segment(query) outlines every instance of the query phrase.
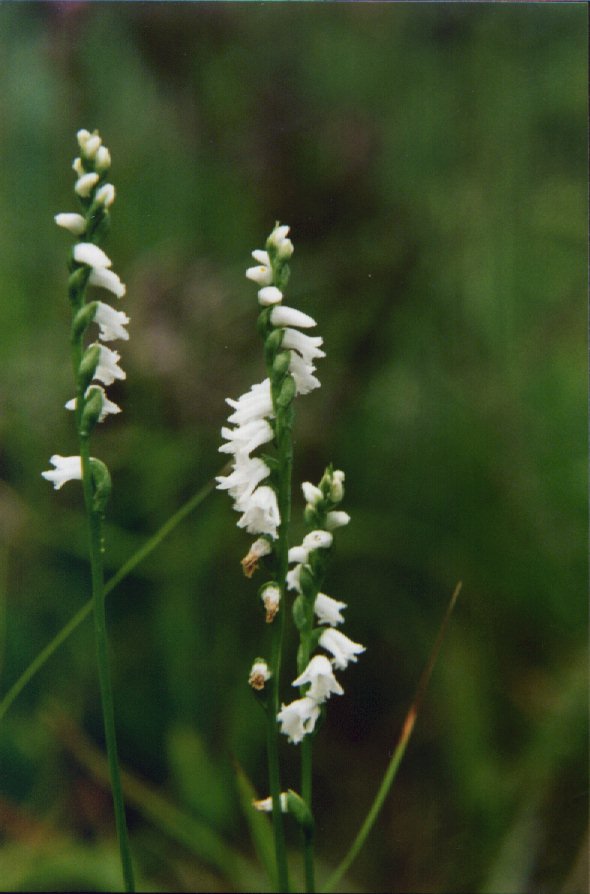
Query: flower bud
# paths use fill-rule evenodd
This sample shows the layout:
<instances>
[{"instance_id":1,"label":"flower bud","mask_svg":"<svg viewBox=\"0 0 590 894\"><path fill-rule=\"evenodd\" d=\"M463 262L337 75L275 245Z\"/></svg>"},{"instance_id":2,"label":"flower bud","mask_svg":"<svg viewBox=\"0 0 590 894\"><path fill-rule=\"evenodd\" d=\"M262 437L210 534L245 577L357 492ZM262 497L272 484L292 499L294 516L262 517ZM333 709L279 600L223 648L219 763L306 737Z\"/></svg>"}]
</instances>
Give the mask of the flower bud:
<instances>
[{"instance_id":1,"label":"flower bud","mask_svg":"<svg viewBox=\"0 0 590 894\"><path fill-rule=\"evenodd\" d=\"M76 182L74 189L77 194L82 198L88 198L92 190L99 181L99 175L95 172L83 173Z\"/></svg>"},{"instance_id":2,"label":"flower bud","mask_svg":"<svg viewBox=\"0 0 590 894\"><path fill-rule=\"evenodd\" d=\"M96 171L102 173L109 169L111 165L111 158L109 150L102 144L96 152L95 161L95 167Z\"/></svg>"},{"instance_id":3,"label":"flower bud","mask_svg":"<svg viewBox=\"0 0 590 894\"><path fill-rule=\"evenodd\" d=\"M347 525L350 521L350 516L347 512L338 510L327 512L326 527L329 532L339 527Z\"/></svg>"},{"instance_id":4,"label":"flower bud","mask_svg":"<svg viewBox=\"0 0 590 894\"><path fill-rule=\"evenodd\" d=\"M290 259L293 254L294 250L294 246L290 239L286 239L282 240L278 247L277 251L277 255L278 259L284 261Z\"/></svg>"},{"instance_id":5,"label":"flower bud","mask_svg":"<svg viewBox=\"0 0 590 894\"><path fill-rule=\"evenodd\" d=\"M283 296L281 291L274 286L269 285L259 290L258 295L258 301L262 306L266 306L278 304L282 301Z\"/></svg>"},{"instance_id":6,"label":"flower bud","mask_svg":"<svg viewBox=\"0 0 590 894\"><path fill-rule=\"evenodd\" d=\"M81 147L83 154L90 160L94 159L102 142L101 138L97 134L93 134L85 141L85 145Z\"/></svg>"},{"instance_id":7,"label":"flower bud","mask_svg":"<svg viewBox=\"0 0 590 894\"><path fill-rule=\"evenodd\" d=\"M55 223L59 226L66 229L74 235L81 235L86 230L86 221L84 217L77 213L61 213L54 216Z\"/></svg>"},{"instance_id":8,"label":"flower bud","mask_svg":"<svg viewBox=\"0 0 590 894\"><path fill-rule=\"evenodd\" d=\"M97 191L95 197L95 201L101 204L106 208L110 207L114 202L116 193L114 185L110 183L104 183Z\"/></svg>"},{"instance_id":9,"label":"flower bud","mask_svg":"<svg viewBox=\"0 0 590 894\"><path fill-rule=\"evenodd\" d=\"M321 490L310 482L302 482L301 488L302 487L303 494L307 504L314 506L324 498Z\"/></svg>"},{"instance_id":10,"label":"flower bud","mask_svg":"<svg viewBox=\"0 0 590 894\"><path fill-rule=\"evenodd\" d=\"M330 498L333 503L338 503L342 501L344 494L344 487L345 473L339 469L332 472L330 490Z\"/></svg>"}]
</instances>

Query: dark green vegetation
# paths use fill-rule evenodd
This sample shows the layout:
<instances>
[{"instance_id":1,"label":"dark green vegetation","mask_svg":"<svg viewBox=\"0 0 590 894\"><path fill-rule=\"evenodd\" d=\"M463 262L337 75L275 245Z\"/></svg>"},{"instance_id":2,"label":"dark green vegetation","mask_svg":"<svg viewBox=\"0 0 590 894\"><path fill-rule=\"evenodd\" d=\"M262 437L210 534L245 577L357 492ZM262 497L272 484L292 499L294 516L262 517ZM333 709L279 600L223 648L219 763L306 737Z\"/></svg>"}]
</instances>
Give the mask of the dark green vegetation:
<instances>
[{"instance_id":1,"label":"dark green vegetation","mask_svg":"<svg viewBox=\"0 0 590 894\"><path fill-rule=\"evenodd\" d=\"M243 274L276 219L291 224L295 244L289 302L316 317L328 356L318 366L322 389L297 401L296 480L317 480L329 459L346 471L350 527L341 534L325 591L348 604L347 627L368 650L342 677L347 696L333 701L315 748L319 884L347 847L373 798L453 586L462 578L463 592L402 768L379 823L349 876L350 890L433 892L580 892L587 808L586 711L586 8L579 5L11 3L0 5L0 234L1 694L90 595L81 489L70 483L57 495L40 476L51 454L77 452L73 422L62 406L71 395L65 261L71 238L52 223L53 213L73 210L75 130L97 127L111 152L118 195L107 250L128 288L131 341L118 344L128 381L108 391L125 411L95 432L92 450L109 465L115 485L108 515L107 566L110 574L222 466L219 431L226 417L225 396L236 397L265 374L255 329L256 291ZM246 684L250 664L268 642L255 582L242 577L239 562L249 545L224 494L213 493L108 600L120 752L133 781L131 835L141 886L155 890L254 890L265 883L256 871L232 761L237 759L261 796L266 794L263 720ZM103 748L92 627L86 621L25 690L0 725L0 888L31 890L115 890L120 884L109 794L95 777L80 733ZM285 783L296 785L298 749L284 742Z\"/></svg>"}]
</instances>

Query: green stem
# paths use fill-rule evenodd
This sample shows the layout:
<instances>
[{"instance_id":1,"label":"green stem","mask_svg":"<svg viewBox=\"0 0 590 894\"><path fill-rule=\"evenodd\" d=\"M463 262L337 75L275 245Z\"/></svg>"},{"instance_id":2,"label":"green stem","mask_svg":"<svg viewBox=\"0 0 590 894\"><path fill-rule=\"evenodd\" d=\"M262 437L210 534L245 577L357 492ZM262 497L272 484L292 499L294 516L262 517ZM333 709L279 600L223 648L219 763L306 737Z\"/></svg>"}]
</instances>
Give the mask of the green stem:
<instances>
[{"instance_id":1,"label":"green stem","mask_svg":"<svg viewBox=\"0 0 590 894\"><path fill-rule=\"evenodd\" d=\"M115 817L115 821L125 887L126 892L135 892L135 887L127 830L117 750L112 687L110 674L106 625L103 560L103 551L102 514L95 511L93 507L93 488L88 439L81 436L80 443L84 496L88 520L90 557L98 670L105 735Z\"/></svg>"},{"instance_id":2,"label":"green stem","mask_svg":"<svg viewBox=\"0 0 590 894\"><path fill-rule=\"evenodd\" d=\"M313 742L311 736L305 736L301 744L301 791L302 797L310 810L312 810L312 746ZM313 831L309 830L303 831L304 843L304 859L306 886L307 894L314 894L315 890L314 857L314 850Z\"/></svg>"},{"instance_id":3,"label":"green stem","mask_svg":"<svg viewBox=\"0 0 590 894\"><path fill-rule=\"evenodd\" d=\"M281 592L281 607L273 631L271 662L272 684L271 697L268 714L267 743L270 793L272 797L273 806L272 815L279 891L289 891L289 882L283 819L280 802L281 787L278 755L279 735L276 717L280 708L280 681L282 653L287 605L286 580L288 568L288 539L291 505L292 444L291 435L293 413L290 407L277 413L277 447L280 460L278 498L278 503L281 521L276 549L277 561L277 582Z\"/></svg>"},{"instance_id":4,"label":"green stem","mask_svg":"<svg viewBox=\"0 0 590 894\"><path fill-rule=\"evenodd\" d=\"M124 579L189 515L215 489L215 479L207 483L169 518L154 535L133 554L106 583L104 590L105 597ZM38 654L7 692L0 701L0 723L11 706L28 684L58 649L91 613L93 608L93 600L89 599ZM227 470L225 466L218 474L222 474Z\"/></svg>"}]
</instances>

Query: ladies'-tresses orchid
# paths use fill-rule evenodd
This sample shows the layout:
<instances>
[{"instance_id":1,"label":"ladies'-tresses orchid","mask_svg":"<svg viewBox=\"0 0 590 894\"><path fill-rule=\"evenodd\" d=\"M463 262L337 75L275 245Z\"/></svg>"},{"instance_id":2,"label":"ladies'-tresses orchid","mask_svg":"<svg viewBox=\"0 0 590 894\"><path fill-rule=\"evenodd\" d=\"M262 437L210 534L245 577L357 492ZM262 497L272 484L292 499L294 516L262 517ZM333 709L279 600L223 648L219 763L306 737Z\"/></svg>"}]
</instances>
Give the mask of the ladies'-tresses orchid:
<instances>
[{"instance_id":1,"label":"ladies'-tresses orchid","mask_svg":"<svg viewBox=\"0 0 590 894\"><path fill-rule=\"evenodd\" d=\"M341 612L347 605L319 592L325 563L322 554L330 550L333 542L333 530L348 523L351 519L346 512L335 508L344 496L344 473L329 467L318 486L304 481L302 489L306 504L306 520L309 526L314 521L315 526L303 539L301 545L293 547L288 551L288 562L295 565L287 575L287 587L297 593L294 616L300 630L301 642L300 648L310 649L309 631L314 615L319 624L327 627L319 634L318 645L332 655L331 659L322 654L313 655L292 685L305 687L302 691L303 698L283 707L278 716L282 731L295 745L314 729L315 721L311 703L315 703L317 709L333 694L343 695L344 690L334 675L333 669L344 669L351 662L356 662L358 655L366 650L333 627L344 622Z\"/></svg>"},{"instance_id":2,"label":"ladies'-tresses orchid","mask_svg":"<svg viewBox=\"0 0 590 894\"><path fill-rule=\"evenodd\" d=\"M58 489L69 480L81 480L88 525L88 539L98 674L110 780L124 887L125 892L135 891L134 875L129 845L117 749L112 688L109 671L104 576L104 515L111 489L110 472L102 461L90 455L90 438L95 425L109 414L120 413L120 408L108 398L103 386L126 377L119 364L119 354L97 342L86 346L86 334L94 321L99 326L99 339L105 341L129 338L124 326L130 321L126 315L99 301L87 301L88 286L106 289L120 299L125 293L125 286L111 269L112 261L97 244L108 229L109 209L115 198L115 188L104 180L110 164L110 155L98 134L81 129L77 135L80 152L73 165L77 178L74 189L80 201L82 213L57 214L55 223L79 238L69 257L68 295L72 311L71 348L75 381L75 397L66 404L67 409L74 410L81 455L66 457L56 454L50 458L54 468L41 474Z\"/></svg>"},{"instance_id":3,"label":"ladies'-tresses orchid","mask_svg":"<svg viewBox=\"0 0 590 894\"><path fill-rule=\"evenodd\" d=\"M287 705L282 705L281 711L277 714L277 718L281 725L281 732L287 736L289 741L294 744L300 743L306 734L312 733L320 714L320 708L316 700L308 696L296 700Z\"/></svg>"},{"instance_id":4,"label":"ladies'-tresses orchid","mask_svg":"<svg viewBox=\"0 0 590 894\"><path fill-rule=\"evenodd\" d=\"M257 449L274 441L277 409L271 370L271 374L236 400L227 398L227 402L233 410L227 420L233 428L223 426L221 433L224 441L219 451L233 456L233 471L228 475L217 477L218 488L227 490L234 501L234 508L243 514L237 524L254 534L264 534L276 541L281 520L275 485L272 479L267 483L262 484L271 474L271 468L261 459L252 455ZM288 371L292 377L295 393L307 393L321 384L312 374L315 370L312 360L325 355L319 348L322 338L311 338L298 330L316 326L315 320L297 309L282 305L284 284L282 271L286 261L293 253L292 243L287 237L289 226L281 226L274 229L267 242L267 250L256 250L252 253L259 266L247 268L246 277L261 287L258 292L258 302L267 315L268 337L275 331L280 331L279 350L283 349L288 359Z\"/></svg>"},{"instance_id":5,"label":"ladies'-tresses orchid","mask_svg":"<svg viewBox=\"0 0 590 894\"><path fill-rule=\"evenodd\" d=\"M118 339L128 340L129 336L126 327L130 320L126 314L101 301L86 302L86 286L105 289L120 299L125 295L126 286L112 269L112 260L93 240L115 199L115 187L104 180L110 165L110 154L98 134L81 129L77 135L80 155L72 164L77 177L74 190L80 200L83 213L60 213L55 216L55 223L78 238L72 251L70 291L75 319L81 319L82 330L79 335L80 365L78 373L78 393L83 392L85 405L88 400L99 401L96 421L101 422L109 415L121 412L120 407L108 398L103 386L109 386L116 380L125 380L126 374L119 365L120 355L101 343ZM42 474L60 488L66 481L79 478L80 457L62 457L56 455L50 460L57 468ZM99 328L99 341L84 348L82 341L84 332L93 321ZM78 398L74 397L65 404L68 410L76 410Z\"/></svg>"}]
</instances>

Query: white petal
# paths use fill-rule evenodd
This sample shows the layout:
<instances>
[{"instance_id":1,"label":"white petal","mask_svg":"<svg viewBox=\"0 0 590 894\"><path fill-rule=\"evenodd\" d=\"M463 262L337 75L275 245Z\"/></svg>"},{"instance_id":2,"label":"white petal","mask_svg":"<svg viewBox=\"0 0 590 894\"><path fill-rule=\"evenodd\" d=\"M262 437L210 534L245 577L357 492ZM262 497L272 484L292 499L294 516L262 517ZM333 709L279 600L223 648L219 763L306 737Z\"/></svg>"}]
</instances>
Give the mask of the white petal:
<instances>
[{"instance_id":1,"label":"white petal","mask_svg":"<svg viewBox=\"0 0 590 894\"><path fill-rule=\"evenodd\" d=\"M122 298L126 292L126 287L117 274L110 270L103 267L94 267L89 278L89 284L106 289L114 294L118 298Z\"/></svg>"},{"instance_id":2,"label":"white petal","mask_svg":"<svg viewBox=\"0 0 590 894\"><path fill-rule=\"evenodd\" d=\"M282 305L273 308L270 319L273 325L279 327L291 327L310 328L317 325L315 320L308 315L296 309Z\"/></svg>"},{"instance_id":3,"label":"white petal","mask_svg":"<svg viewBox=\"0 0 590 894\"><path fill-rule=\"evenodd\" d=\"M267 267L271 266L270 258L268 252L264 250L256 250L252 252L252 256L258 263Z\"/></svg>"},{"instance_id":4,"label":"white petal","mask_svg":"<svg viewBox=\"0 0 590 894\"><path fill-rule=\"evenodd\" d=\"M357 662L357 655L365 651L365 647L360 644L354 642L342 633L330 627L323 632L319 640L319 645L323 648L332 653L335 667L342 669L346 668L348 662Z\"/></svg>"},{"instance_id":5,"label":"white petal","mask_svg":"<svg viewBox=\"0 0 590 894\"><path fill-rule=\"evenodd\" d=\"M73 254L76 262L95 268L106 268L111 267L112 263L106 253L95 244L86 242L81 242L75 245Z\"/></svg>"},{"instance_id":6,"label":"white petal","mask_svg":"<svg viewBox=\"0 0 590 894\"><path fill-rule=\"evenodd\" d=\"M95 371L94 378L99 380L105 385L111 385L116 379L123 380L126 378L126 373L117 365L120 359L120 355L106 346L95 343L91 347L98 346L100 351L98 363Z\"/></svg>"},{"instance_id":7,"label":"white petal","mask_svg":"<svg viewBox=\"0 0 590 894\"><path fill-rule=\"evenodd\" d=\"M313 732L316 722L320 714L320 709L315 700L306 696L287 705L282 704L282 710L278 713L277 718L281 724L281 732L288 736L289 741L295 744L299 743L306 734Z\"/></svg>"},{"instance_id":8,"label":"white petal","mask_svg":"<svg viewBox=\"0 0 590 894\"><path fill-rule=\"evenodd\" d=\"M94 320L99 326L99 336L102 341L111 341L116 339L129 340L129 334L124 328L130 321L128 316L123 312L117 311L109 305L99 301L97 304Z\"/></svg>"},{"instance_id":9,"label":"white petal","mask_svg":"<svg viewBox=\"0 0 590 894\"><path fill-rule=\"evenodd\" d=\"M86 230L86 220L82 215L75 213L62 213L55 215L54 220L57 225L66 229L74 235L80 235Z\"/></svg>"},{"instance_id":10,"label":"white petal","mask_svg":"<svg viewBox=\"0 0 590 894\"><path fill-rule=\"evenodd\" d=\"M314 605L314 611L317 617L319 624L325 624L331 626L335 626L345 621L340 612L346 607L346 603L338 601L330 597L323 593L318 593Z\"/></svg>"},{"instance_id":11,"label":"white petal","mask_svg":"<svg viewBox=\"0 0 590 894\"><path fill-rule=\"evenodd\" d=\"M258 265L260 266L251 267L247 269L245 274L247 278L261 286L270 286L273 278L272 269L264 265Z\"/></svg>"},{"instance_id":12,"label":"white petal","mask_svg":"<svg viewBox=\"0 0 590 894\"><path fill-rule=\"evenodd\" d=\"M268 306L277 304L281 302L283 297L282 292L274 286L269 285L259 290L258 295L258 301L263 306Z\"/></svg>"},{"instance_id":13,"label":"white petal","mask_svg":"<svg viewBox=\"0 0 590 894\"><path fill-rule=\"evenodd\" d=\"M65 457L57 454L50 457L50 462L56 468L41 473L45 479L52 482L56 490L61 488L67 482L71 480L81 480L82 476L81 460L81 456L71 456Z\"/></svg>"},{"instance_id":14,"label":"white petal","mask_svg":"<svg viewBox=\"0 0 590 894\"><path fill-rule=\"evenodd\" d=\"M250 533L259 534L268 534L274 539L278 537L277 530L280 523L280 515L275 491L270 486L262 485L254 491L242 516L237 523L238 527L245 527Z\"/></svg>"},{"instance_id":15,"label":"white petal","mask_svg":"<svg viewBox=\"0 0 590 894\"><path fill-rule=\"evenodd\" d=\"M74 189L79 196L86 199L90 194L92 190L99 180L99 176L96 172L83 173L76 182Z\"/></svg>"}]
</instances>

